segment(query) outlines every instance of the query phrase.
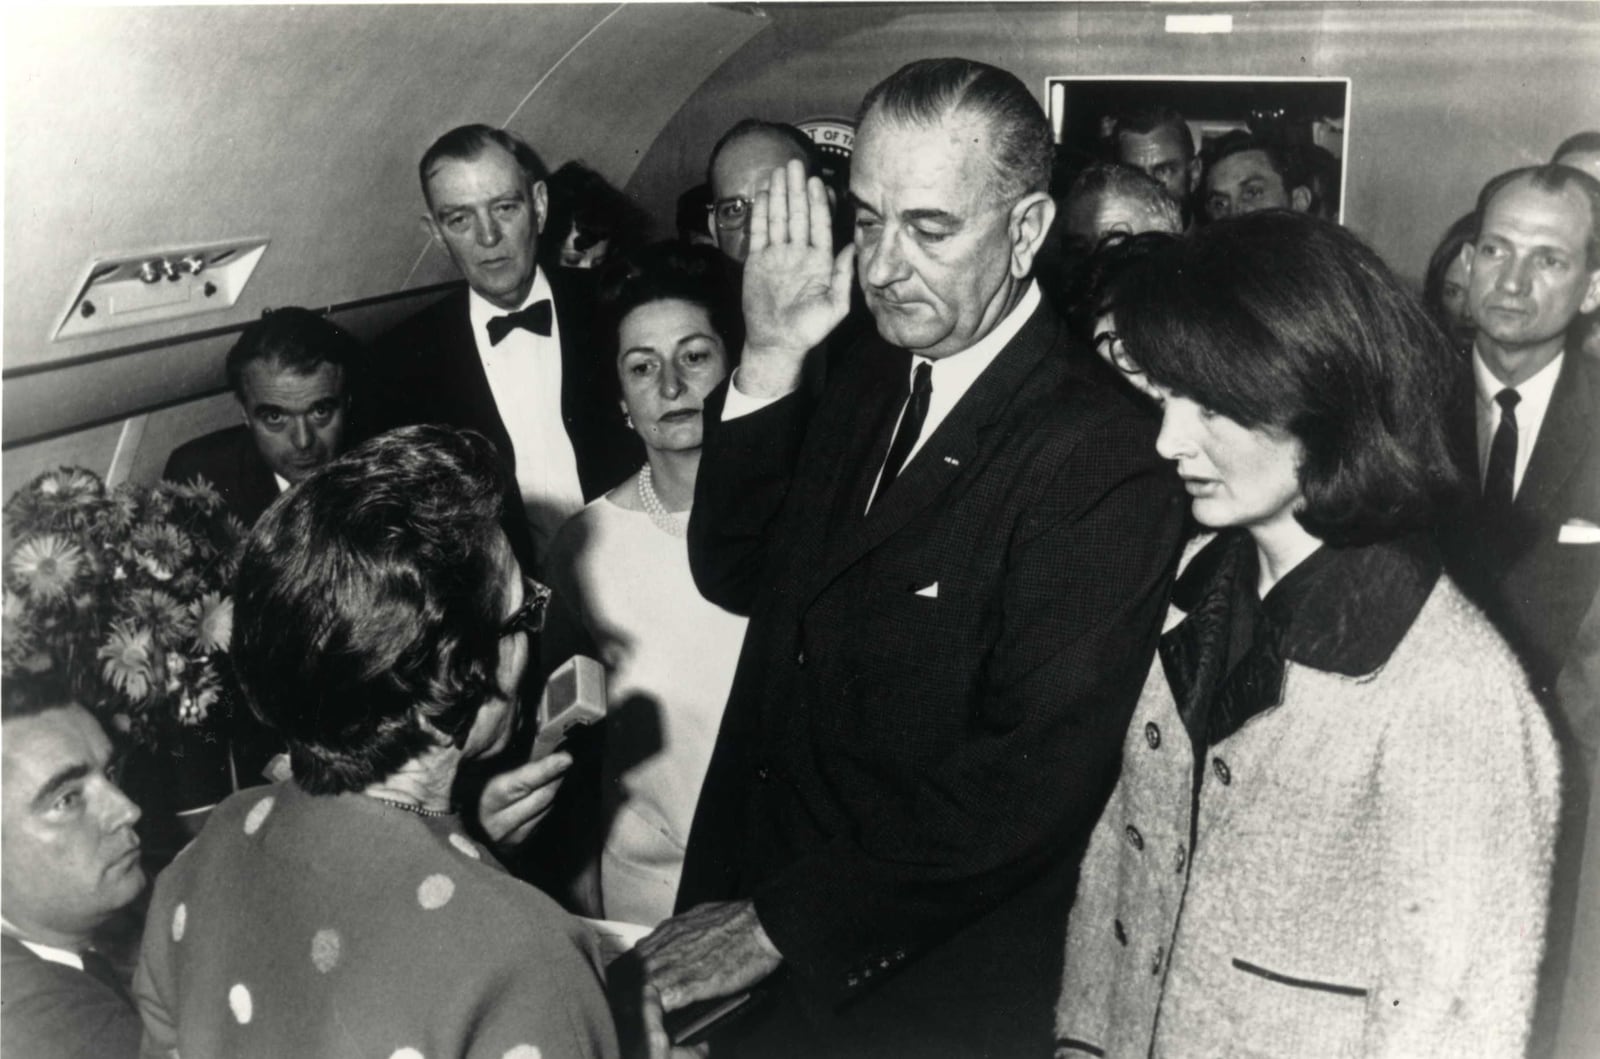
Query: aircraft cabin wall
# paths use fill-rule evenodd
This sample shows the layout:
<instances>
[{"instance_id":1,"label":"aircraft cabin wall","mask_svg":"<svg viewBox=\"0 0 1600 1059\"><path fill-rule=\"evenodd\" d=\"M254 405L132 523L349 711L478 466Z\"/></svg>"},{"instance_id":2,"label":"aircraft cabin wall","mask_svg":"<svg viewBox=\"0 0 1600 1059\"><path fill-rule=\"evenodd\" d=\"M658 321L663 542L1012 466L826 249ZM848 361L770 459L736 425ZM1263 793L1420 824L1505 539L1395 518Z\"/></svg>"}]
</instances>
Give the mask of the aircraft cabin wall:
<instances>
[{"instance_id":1,"label":"aircraft cabin wall","mask_svg":"<svg viewBox=\"0 0 1600 1059\"><path fill-rule=\"evenodd\" d=\"M239 419L225 386L222 357L241 327L274 306L334 307L333 316L363 338L419 307L437 285L458 279L446 258L424 235L416 159L439 133L472 120L503 125L533 143L550 166L580 157L620 186L683 100L764 23L747 14L707 5L258 6L77 8L7 12L5 28L4 494L57 463L81 464L117 480L154 481L175 444ZM271 240L240 300L227 310L53 341L95 258L197 246L246 236Z\"/></svg>"},{"instance_id":2,"label":"aircraft cabin wall","mask_svg":"<svg viewBox=\"0 0 1600 1059\"><path fill-rule=\"evenodd\" d=\"M238 329L272 305L330 306L341 323L369 338L455 276L421 232L415 158L440 131L469 120L503 124L529 140L551 167L579 157L637 197L669 236L677 194L700 180L714 139L738 118L850 117L866 88L911 58L958 54L1006 66L1041 94L1048 76L1351 78L1343 218L1402 274L1417 279L1436 240L1495 171L1542 160L1567 133L1600 125L1600 7L1592 4L1247 3L1243 4L913 4L180 7L42 10L7 17L6 56L3 491L58 463L80 463L118 480L152 481L175 444L237 420L220 361ZM271 240L241 299L223 312L52 341L94 258L256 236ZM1168 15L1231 14L1231 33L1167 33Z\"/></svg>"}]
</instances>

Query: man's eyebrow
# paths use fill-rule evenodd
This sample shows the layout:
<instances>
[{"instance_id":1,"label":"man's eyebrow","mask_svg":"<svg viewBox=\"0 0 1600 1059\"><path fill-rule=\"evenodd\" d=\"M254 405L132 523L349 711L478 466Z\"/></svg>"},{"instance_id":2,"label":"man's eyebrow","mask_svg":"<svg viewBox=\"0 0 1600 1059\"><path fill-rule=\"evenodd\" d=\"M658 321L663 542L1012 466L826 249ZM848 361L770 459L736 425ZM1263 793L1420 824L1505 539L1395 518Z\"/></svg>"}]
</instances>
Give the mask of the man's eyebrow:
<instances>
[{"instance_id":1,"label":"man's eyebrow","mask_svg":"<svg viewBox=\"0 0 1600 1059\"><path fill-rule=\"evenodd\" d=\"M274 404L262 402L252 407L252 415L261 415L269 413L273 413L286 414L282 407Z\"/></svg>"},{"instance_id":2,"label":"man's eyebrow","mask_svg":"<svg viewBox=\"0 0 1600 1059\"><path fill-rule=\"evenodd\" d=\"M934 208L913 208L902 211L902 217L908 221L930 221L941 224L959 227L963 222L961 217L948 211Z\"/></svg>"},{"instance_id":3,"label":"man's eyebrow","mask_svg":"<svg viewBox=\"0 0 1600 1059\"><path fill-rule=\"evenodd\" d=\"M60 789L89 775L91 771L89 764L80 762L66 767L53 774L43 785L33 798L31 803L34 809L44 808L53 800Z\"/></svg>"}]
</instances>

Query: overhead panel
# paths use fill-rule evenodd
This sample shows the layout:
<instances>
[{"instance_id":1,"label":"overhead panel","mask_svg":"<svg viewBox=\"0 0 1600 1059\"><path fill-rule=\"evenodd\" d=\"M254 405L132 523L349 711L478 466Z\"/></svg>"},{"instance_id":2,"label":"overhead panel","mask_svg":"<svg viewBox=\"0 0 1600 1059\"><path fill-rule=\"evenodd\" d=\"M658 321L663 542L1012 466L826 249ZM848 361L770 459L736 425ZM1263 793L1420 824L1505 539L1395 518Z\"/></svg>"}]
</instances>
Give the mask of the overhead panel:
<instances>
[{"instance_id":1,"label":"overhead panel","mask_svg":"<svg viewBox=\"0 0 1600 1059\"><path fill-rule=\"evenodd\" d=\"M157 249L91 259L67 310L51 337L56 340L214 312L235 304L268 245L268 238L256 237L205 244Z\"/></svg>"}]
</instances>

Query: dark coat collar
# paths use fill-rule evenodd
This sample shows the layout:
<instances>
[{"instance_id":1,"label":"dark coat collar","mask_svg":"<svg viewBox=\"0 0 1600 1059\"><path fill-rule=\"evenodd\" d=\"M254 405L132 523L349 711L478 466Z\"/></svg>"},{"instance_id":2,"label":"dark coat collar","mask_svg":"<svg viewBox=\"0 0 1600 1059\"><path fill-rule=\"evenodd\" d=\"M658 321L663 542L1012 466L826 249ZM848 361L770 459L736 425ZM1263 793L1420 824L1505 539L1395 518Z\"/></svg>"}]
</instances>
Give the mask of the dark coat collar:
<instances>
[{"instance_id":1,"label":"dark coat collar","mask_svg":"<svg viewBox=\"0 0 1600 1059\"><path fill-rule=\"evenodd\" d=\"M1211 745L1236 731L1250 718L1281 703L1285 662L1292 661L1312 669L1353 677L1371 674L1383 666L1413 622L1440 575L1440 560L1430 538L1422 533L1358 548L1322 547L1283 578L1259 602L1256 597L1257 561L1255 545L1245 530L1220 532L1194 559L1174 587L1173 602L1188 616L1161 638L1160 656L1180 713L1199 746Z\"/></svg>"}]
</instances>

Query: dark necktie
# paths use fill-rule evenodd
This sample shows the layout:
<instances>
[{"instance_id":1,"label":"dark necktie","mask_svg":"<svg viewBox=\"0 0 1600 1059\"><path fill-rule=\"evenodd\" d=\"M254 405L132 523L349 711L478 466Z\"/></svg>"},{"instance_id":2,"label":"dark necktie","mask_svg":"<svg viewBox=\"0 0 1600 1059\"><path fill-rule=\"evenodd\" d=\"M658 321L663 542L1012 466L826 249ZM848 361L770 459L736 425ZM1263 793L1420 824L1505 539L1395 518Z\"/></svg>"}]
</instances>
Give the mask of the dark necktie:
<instances>
[{"instance_id":1,"label":"dark necktie","mask_svg":"<svg viewBox=\"0 0 1600 1059\"><path fill-rule=\"evenodd\" d=\"M123 1000L132 1006L133 1002L125 986L107 959L93 950L87 950L79 954L85 972L110 988Z\"/></svg>"},{"instance_id":2,"label":"dark necktie","mask_svg":"<svg viewBox=\"0 0 1600 1059\"><path fill-rule=\"evenodd\" d=\"M487 322L487 332L492 346L497 345L513 330L520 328L545 336L550 336L552 324L552 305L549 299L543 299L524 309L492 318Z\"/></svg>"},{"instance_id":3,"label":"dark necktie","mask_svg":"<svg viewBox=\"0 0 1600 1059\"><path fill-rule=\"evenodd\" d=\"M1495 516L1509 515L1513 505L1515 467L1518 443L1518 427L1515 410L1521 396L1513 389L1506 388L1496 394L1495 399L1502 409L1500 422L1491 444L1483 490L1483 503L1487 512Z\"/></svg>"},{"instance_id":4,"label":"dark necktie","mask_svg":"<svg viewBox=\"0 0 1600 1059\"><path fill-rule=\"evenodd\" d=\"M931 397L931 365L925 361L916 368L904 412L886 457L875 498L882 496L899 474L920 435L927 416Z\"/></svg>"}]
</instances>

